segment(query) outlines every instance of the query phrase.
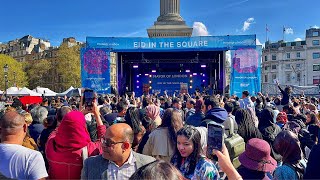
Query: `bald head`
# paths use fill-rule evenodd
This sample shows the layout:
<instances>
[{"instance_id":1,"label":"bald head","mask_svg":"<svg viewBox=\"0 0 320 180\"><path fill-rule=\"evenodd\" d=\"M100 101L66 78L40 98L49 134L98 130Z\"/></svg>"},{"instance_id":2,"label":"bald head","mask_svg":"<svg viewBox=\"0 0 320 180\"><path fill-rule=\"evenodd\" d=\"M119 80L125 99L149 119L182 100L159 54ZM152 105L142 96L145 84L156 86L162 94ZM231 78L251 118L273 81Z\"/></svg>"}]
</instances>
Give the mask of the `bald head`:
<instances>
[{"instance_id":1,"label":"bald head","mask_svg":"<svg viewBox=\"0 0 320 180\"><path fill-rule=\"evenodd\" d=\"M116 123L118 124L114 124L107 129L113 136L119 140L123 140L128 141L132 144L134 138L134 134L132 129L128 124L124 123Z\"/></svg>"},{"instance_id":2,"label":"bald head","mask_svg":"<svg viewBox=\"0 0 320 180\"><path fill-rule=\"evenodd\" d=\"M10 112L7 112L2 116L0 121L1 133L2 136L11 135L17 135L24 131L22 127L25 125L25 120L23 116L19 115L17 112L13 111L8 111Z\"/></svg>"}]
</instances>

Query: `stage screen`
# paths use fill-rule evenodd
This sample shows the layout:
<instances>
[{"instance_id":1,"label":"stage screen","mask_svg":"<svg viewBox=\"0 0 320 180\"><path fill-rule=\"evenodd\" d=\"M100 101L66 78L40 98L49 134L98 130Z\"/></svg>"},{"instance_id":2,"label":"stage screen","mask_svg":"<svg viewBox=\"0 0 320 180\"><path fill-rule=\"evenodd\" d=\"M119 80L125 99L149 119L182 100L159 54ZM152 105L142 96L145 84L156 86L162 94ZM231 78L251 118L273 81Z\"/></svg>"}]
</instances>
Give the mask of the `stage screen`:
<instances>
[{"instance_id":1,"label":"stage screen","mask_svg":"<svg viewBox=\"0 0 320 180\"><path fill-rule=\"evenodd\" d=\"M135 87L134 91L138 94L136 95L142 95L144 90L145 92L148 87L149 87L149 93L153 93L158 92L162 95L165 90L170 94L173 94L174 92L179 93L182 89L183 93L186 85L188 90L187 90L189 94L193 93L197 89L203 89L204 86L207 86L208 82L208 77L206 74L202 73L189 73L163 72L165 73L143 74L136 74L135 77Z\"/></svg>"}]
</instances>

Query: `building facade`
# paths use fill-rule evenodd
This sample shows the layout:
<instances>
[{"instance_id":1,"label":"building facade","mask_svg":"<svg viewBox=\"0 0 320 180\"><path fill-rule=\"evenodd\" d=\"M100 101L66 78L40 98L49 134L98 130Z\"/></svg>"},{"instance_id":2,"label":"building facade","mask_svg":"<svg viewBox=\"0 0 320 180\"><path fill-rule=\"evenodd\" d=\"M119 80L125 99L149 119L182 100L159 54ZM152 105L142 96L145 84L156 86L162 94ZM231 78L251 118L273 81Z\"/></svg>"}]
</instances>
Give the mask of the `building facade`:
<instances>
[{"instance_id":1,"label":"building facade","mask_svg":"<svg viewBox=\"0 0 320 180\"><path fill-rule=\"evenodd\" d=\"M268 89L267 87L272 84L274 85L276 81L283 85L310 86L319 85L320 73L320 47L319 43L320 39L320 29L311 28L311 29L306 30L306 41L299 41L289 42L279 41L275 43L266 42L265 47L262 52L262 89Z\"/></svg>"},{"instance_id":2,"label":"building facade","mask_svg":"<svg viewBox=\"0 0 320 180\"><path fill-rule=\"evenodd\" d=\"M0 53L8 55L12 57L18 61L19 62L25 62L26 60L27 55L29 55L33 53L41 53L49 49L50 45L50 43L48 40L44 40L39 38L32 37L31 35L27 35L23 37L22 38L13 40L1 45L0 48Z\"/></svg>"}]
</instances>

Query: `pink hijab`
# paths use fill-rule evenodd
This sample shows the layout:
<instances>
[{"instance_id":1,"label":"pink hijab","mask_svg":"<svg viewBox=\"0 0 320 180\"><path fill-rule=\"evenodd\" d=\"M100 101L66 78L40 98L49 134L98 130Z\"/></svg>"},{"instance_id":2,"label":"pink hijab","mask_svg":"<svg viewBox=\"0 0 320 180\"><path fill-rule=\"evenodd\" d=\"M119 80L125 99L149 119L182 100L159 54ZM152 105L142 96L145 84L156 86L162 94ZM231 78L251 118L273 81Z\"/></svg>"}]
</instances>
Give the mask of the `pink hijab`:
<instances>
[{"instance_id":1,"label":"pink hijab","mask_svg":"<svg viewBox=\"0 0 320 180\"><path fill-rule=\"evenodd\" d=\"M56 147L62 151L71 151L80 149L88 145L91 141L90 136L87 130L86 125L85 117L84 116L81 112L77 111L72 111L65 115L59 127L56 135L54 139L57 145Z\"/></svg>"},{"instance_id":2,"label":"pink hijab","mask_svg":"<svg viewBox=\"0 0 320 180\"><path fill-rule=\"evenodd\" d=\"M158 106L152 105L148 105L146 108L146 112L148 117L152 119L152 120L156 122L157 125L160 125L161 123L160 112L160 108Z\"/></svg>"}]
</instances>

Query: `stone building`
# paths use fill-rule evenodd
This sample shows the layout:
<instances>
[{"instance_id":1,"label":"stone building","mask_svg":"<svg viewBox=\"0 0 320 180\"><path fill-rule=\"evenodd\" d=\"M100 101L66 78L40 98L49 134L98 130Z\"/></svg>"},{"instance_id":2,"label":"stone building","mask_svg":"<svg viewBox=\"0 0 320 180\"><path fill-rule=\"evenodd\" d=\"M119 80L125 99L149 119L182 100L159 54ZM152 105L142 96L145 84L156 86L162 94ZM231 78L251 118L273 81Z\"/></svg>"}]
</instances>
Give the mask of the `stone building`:
<instances>
[{"instance_id":1,"label":"stone building","mask_svg":"<svg viewBox=\"0 0 320 180\"><path fill-rule=\"evenodd\" d=\"M320 39L320 29L312 28L307 30L306 31L306 40L300 41L287 42L283 41L279 41L275 43L271 43L267 41L263 50L262 61L262 89L266 89L269 84L274 84L277 79L280 84L286 85L303 86L310 86L319 85L320 77L320 47L319 43Z\"/></svg>"}]
</instances>

